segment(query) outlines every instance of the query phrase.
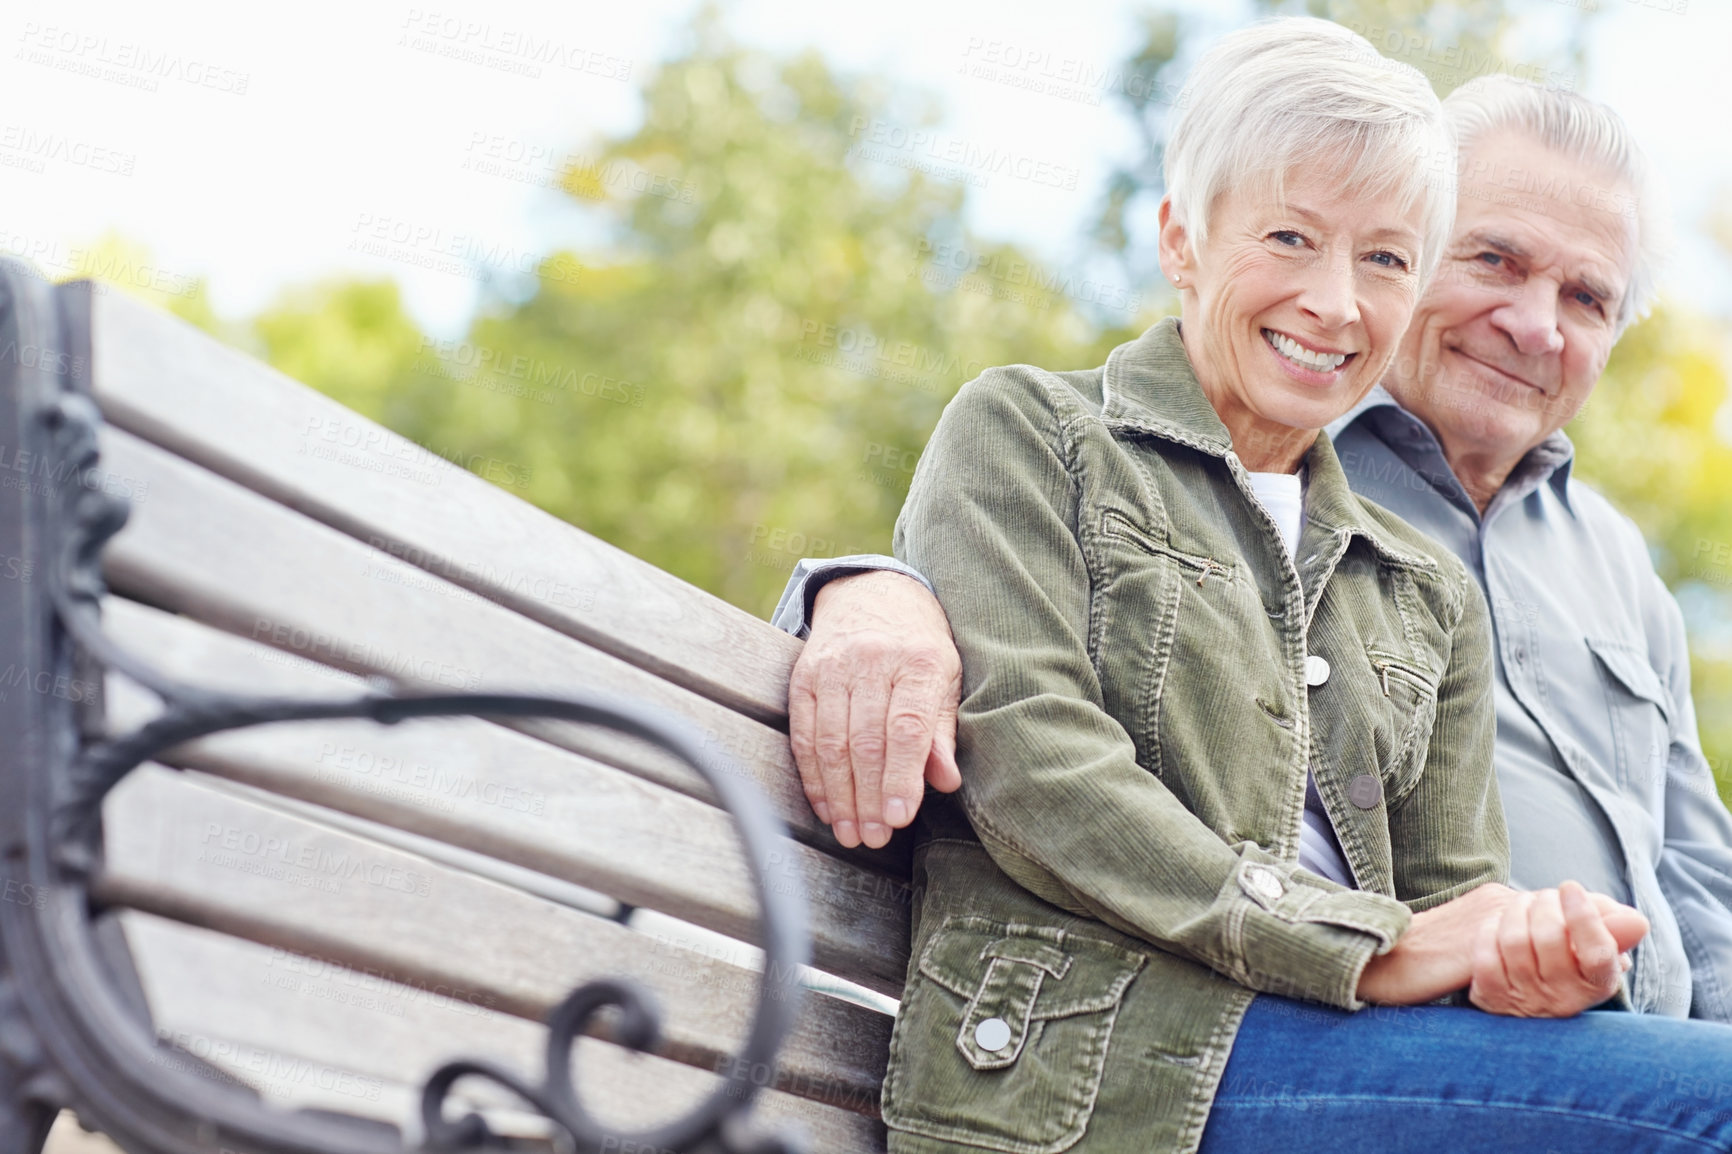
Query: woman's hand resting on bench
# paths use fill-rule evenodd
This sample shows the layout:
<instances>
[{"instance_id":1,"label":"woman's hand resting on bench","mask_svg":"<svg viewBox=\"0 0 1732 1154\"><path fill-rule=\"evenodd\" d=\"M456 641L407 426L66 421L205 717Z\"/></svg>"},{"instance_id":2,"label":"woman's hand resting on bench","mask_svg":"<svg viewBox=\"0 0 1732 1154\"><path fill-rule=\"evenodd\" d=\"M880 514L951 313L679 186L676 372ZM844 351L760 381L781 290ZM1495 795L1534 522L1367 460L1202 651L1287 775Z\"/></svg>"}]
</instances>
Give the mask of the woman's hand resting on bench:
<instances>
[{"instance_id":1,"label":"woman's hand resting on bench","mask_svg":"<svg viewBox=\"0 0 1732 1154\"><path fill-rule=\"evenodd\" d=\"M1467 987L1472 1003L1487 1012L1525 1017L1568 1017L1612 998L1629 963L1623 955L1647 935L1648 921L1640 912L1568 881L1557 888L1523 893L1498 884L1486 884L1452 901L1415 915L1408 929L1387 954L1372 958L1362 973L1357 993L1365 1001L1400 1005L1422 1004Z\"/></svg>"}]
</instances>

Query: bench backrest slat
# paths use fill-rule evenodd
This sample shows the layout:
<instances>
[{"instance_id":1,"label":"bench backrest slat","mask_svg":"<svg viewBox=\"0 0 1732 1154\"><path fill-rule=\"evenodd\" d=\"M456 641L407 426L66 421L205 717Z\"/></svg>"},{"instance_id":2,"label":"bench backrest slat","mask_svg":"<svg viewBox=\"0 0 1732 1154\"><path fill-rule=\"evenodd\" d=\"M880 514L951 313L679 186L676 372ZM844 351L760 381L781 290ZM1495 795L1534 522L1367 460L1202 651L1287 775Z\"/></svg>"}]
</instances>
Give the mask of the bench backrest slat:
<instances>
[{"instance_id":1,"label":"bench backrest slat","mask_svg":"<svg viewBox=\"0 0 1732 1154\"><path fill-rule=\"evenodd\" d=\"M125 433L110 429L100 438L105 467L144 489L125 529L107 546L104 570L115 591L181 612L213 626L281 648L288 653L365 675L380 675L423 692L523 690L557 691L578 684L668 709L693 723L736 757L766 791L779 815L809 840L831 840L800 792L785 735L489 601L483 600ZM709 793L691 770L639 741L560 723L568 747L702 797Z\"/></svg>"},{"instance_id":2,"label":"bench backrest slat","mask_svg":"<svg viewBox=\"0 0 1732 1154\"><path fill-rule=\"evenodd\" d=\"M477 851L741 939L753 938L759 912L731 818L711 805L509 729L468 717L381 727L367 721L303 722L230 731L179 746L165 760ZM789 840L769 864L772 883L798 869L809 892L816 966L890 995L899 991L908 930L905 886ZM104 607L107 632L134 652L148 653L162 672L209 684L263 685L268 670L275 691L333 698L363 688L354 678L317 665L272 666L275 651L144 606L111 597ZM156 713L154 697L116 678L108 702L111 725L133 729Z\"/></svg>"},{"instance_id":3,"label":"bench backrest slat","mask_svg":"<svg viewBox=\"0 0 1732 1154\"><path fill-rule=\"evenodd\" d=\"M787 678L800 643L746 613L526 503L507 499L495 486L163 312L109 291L93 300L93 381L107 420L352 536L368 541L607 653L766 722L785 724Z\"/></svg>"},{"instance_id":4,"label":"bench backrest slat","mask_svg":"<svg viewBox=\"0 0 1732 1154\"><path fill-rule=\"evenodd\" d=\"M618 1125L637 1127L670 1110L671 1090L702 1094L747 1033L760 982L739 951L758 934L757 898L732 820L692 768L635 738L546 718L451 718L386 727L352 721L263 726L193 740L133 772L105 800L103 857L92 892L124 925L157 1026L228 1040L247 1055L287 1055L375 1080L383 1106L355 1111L412 1123L413 1086L443 1057L495 1057L536 1072L547 1011L583 982L625 976L650 988L665 1012L660 1057L632 1059L606 1040L586 1039L588 1088L614 1101ZM857 1000L809 993L758 1114L802 1120L825 1149L881 1154L886 1138L876 1110L893 1018L860 989L898 994L909 962L908 838L883 851L841 848L807 806L787 743L786 682L801 644L759 620L569 525L177 320L113 292L92 299L92 384L103 414L101 483L133 498L132 519L104 550L105 629L123 647L185 684L288 697L354 696L371 677L412 693L599 691L681 717L754 780L791 833L767 864L767 886L798 870L810 897L814 967L802 980ZM404 1003L388 1021L274 982L298 956L325 974L372 982ZM111 676L107 704L112 729L134 728L161 707L138 688ZM468 1088L476 1104L532 1134L543 1124L491 1090ZM465 1017L462 1003L416 995L434 986L487 1007ZM316 1095L304 1103L342 1111L346 1103ZM623 925L602 913L635 906Z\"/></svg>"}]
</instances>

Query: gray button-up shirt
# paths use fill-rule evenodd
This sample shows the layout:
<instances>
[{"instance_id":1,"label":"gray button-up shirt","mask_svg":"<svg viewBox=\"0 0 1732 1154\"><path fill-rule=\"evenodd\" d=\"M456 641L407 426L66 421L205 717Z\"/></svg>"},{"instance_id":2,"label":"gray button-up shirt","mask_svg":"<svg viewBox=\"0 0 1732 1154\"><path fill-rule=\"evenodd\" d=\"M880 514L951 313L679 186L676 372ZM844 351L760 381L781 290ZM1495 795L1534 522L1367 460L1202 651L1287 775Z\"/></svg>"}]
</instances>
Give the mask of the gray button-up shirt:
<instances>
[{"instance_id":1,"label":"gray button-up shirt","mask_svg":"<svg viewBox=\"0 0 1732 1154\"><path fill-rule=\"evenodd\" d=\"M1560 432L1527 454L1481 517L1428 428L1380 388L1328 429L1351 486L1450 547L1478 578L1494 620L1497 731L1495 760L1510 833L1513 884L1533 890L1571 879L1640 908L1653 928L1636 952L1628 983L1631 1003L1639 1011L1732 1021L1732 817L1719 798L1697 736L1682 615L1654 570L1639 530L1599 495L1570 477L1574 446ZM811 599L824 579L863 569L888 568L925 578L889 557L857 556L799 563L773 617L777 626L804 636Z\"/></svg>"},{"instance_id":2,"label":"gray button-up shirt","mask_svg":"<svg viewBox=\"0 0 1732 1154\"><path fill-rule=\"evenodd\" d=\"M1352 487L1451 548L1478 578L1494 620L1498 775L1511 837L1513 883L1539 889L1570 879L1637 906L1653 927L1637 951L1628 987L1635 1009L1732 1021L1732 817L1719 798L1697 736L1682 615L1654 570L1640 531L1601 496L1572 478L1573 445L1561 431L1531 451L1510 475L1481 517L1429 429L1380 388L1328 429Z\"/></svg>"}]
</instances>

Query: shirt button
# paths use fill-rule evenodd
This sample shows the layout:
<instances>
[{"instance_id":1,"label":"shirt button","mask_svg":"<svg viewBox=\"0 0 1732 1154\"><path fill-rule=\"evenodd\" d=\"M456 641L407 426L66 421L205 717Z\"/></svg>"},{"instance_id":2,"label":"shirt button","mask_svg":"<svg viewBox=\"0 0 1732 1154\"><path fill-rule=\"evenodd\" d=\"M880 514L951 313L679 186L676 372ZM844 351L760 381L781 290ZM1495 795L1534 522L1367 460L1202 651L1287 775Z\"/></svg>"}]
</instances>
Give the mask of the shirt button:
<instances>
[{"instance_id":1,"label":"shirt button","mask_svg":"<svg viewBox=\"0 0 1732 1154\"><path fill-rule=\"evenodd\" d=\"M1349 785L1348 798L1358 808L1368 810L1376 807L1382 799L1383 791L1381 781L1376 775L1362 774L1353 778Z\"/></svg>"},{"instance_id":2,"label":"shirt button","mask_svg":"<svg viewBox=\"0 0 1732 1154\"><path fill-rule=\"evenodd\" d=\"M983 1050L995 1053L1004 1049L1011 1041L1011 1030L1009 1024L1001 1018L993 1017L979 1022L974 1034L975 1043Z\"/></svg>"},{"instance_id":3,"label":"shirt button","mask_svg":"<svg viewBox=\"0 0 1732 1154\"><path fill-rule=\"evenodd\" d=\"M1525 649L1521 647L1516 647L1513 652L1514 661L1519 665L1524 663L1526 655Z\"/></svg>"},{"instance_id":4,"label":"shirt button","mask_svg":"<svg viewBox=\"0 0 1732 1154\"><path fill-rule=\"evenodd\" d=\"M1320 686L1326 682L1330 675L1330 666L1326 659L1319 655L1311 654L1305 660L1304 671L1306 684L1311 687Z\"/></svg>"}]
</instances>

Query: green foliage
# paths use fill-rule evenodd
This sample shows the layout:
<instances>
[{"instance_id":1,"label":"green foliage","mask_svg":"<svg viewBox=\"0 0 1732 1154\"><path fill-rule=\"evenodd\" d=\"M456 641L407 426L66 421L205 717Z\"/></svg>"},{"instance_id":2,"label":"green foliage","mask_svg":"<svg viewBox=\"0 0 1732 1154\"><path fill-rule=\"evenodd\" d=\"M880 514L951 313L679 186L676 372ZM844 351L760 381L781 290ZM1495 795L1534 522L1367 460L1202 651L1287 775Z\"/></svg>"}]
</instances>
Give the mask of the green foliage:
<instances>
[{"instance_id":1,"label":"green foliage","mask_svg":"<svg viewBox=\"0 0 1732 1154\"><path fill-rule=\"evenodd\" d=\"M390 427L413 428L424 411L440 399L439 377L418 357L426 338L404 311L396 284L389 281L336 281L291 291L254 321L253 334L260 355L278 369L300 381L310 383L359 412Z\"/></svg>"},{"instance_id":2,"label":"green foliage","mask_svg":"<svg viewBox=\"0 0 1732 1154\"><path fill-rule=\"evenodd\" d=\"M918 452L954 389L988 365L1017 362L1086 367L1144 326L1133 314L1108 330L1021 253L967 235L959 188L850 155L865 123L891 113L869 85L835 76L815 54L777 62L732 46L711 23L690 55L667 63L646 84L643 128L600 148L598 161L564 174L565 191L613 220L618 240L608 251L558 254L545 265L533 298L480 316L465 342L422 347L384 285L328 287L275 310L259 323L271 361L423 443L514 464L529 500L756 613L767 613L799 555L885 550ZM965 278L939 255L987 264ZM618 178L640 168L661 180Z\"/></svg>"}]
</instances>

